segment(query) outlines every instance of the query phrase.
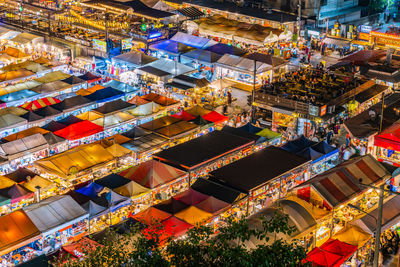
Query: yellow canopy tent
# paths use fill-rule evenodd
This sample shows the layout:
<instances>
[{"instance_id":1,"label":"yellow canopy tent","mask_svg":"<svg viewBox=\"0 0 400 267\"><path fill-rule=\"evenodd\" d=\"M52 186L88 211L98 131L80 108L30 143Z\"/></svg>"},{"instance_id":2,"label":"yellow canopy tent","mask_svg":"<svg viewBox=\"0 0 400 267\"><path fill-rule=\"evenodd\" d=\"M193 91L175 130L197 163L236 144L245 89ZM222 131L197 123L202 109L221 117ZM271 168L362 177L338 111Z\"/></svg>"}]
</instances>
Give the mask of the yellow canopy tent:
<instances>
[{"instance_id":1,"label":"yellow canopy tent","mask_svg":"<svg viewBox=\"0 0 400 267\"><path fill-rule=\"evenodd\" d=\"M86 96L91 94L91 92L85 89L82 88L75 92L76 94L77 95Z\"/></svg>"},{"instance_id":2,"label":"yellow canopy tent","mask_svg":"<svg viewBox=\"0 0 400 267\"><path fill-rule=\"evenodd\" d=\"M132 115L137 116L143 116L150 115L159 111L162 107L158 104L154 102L148 102L150 103L143 104L132 109L127 111L129 113Z\"/></svg>"},{"instance_id":3,"label":"yellow canopy tent","mask_svg":"<svg viewBox=\"0 0 400 267\"><path fill-rule=\"evenodd\" d=\"M133 181L130 182L120 187L113 189L113 191L121 195L128 197L134 197L132 198L138 197L141 195L151 192L151 190L147 188L146 188L139 184Z\"/></svg>"},{"instance_id":4,"label":"yellow canopy tent","mask_svg":"<svg viewBox=\"0 0 400 267\"><path fill-rule=\"evenodd\" d=\"M352 225L347 225L347 226L334 235L333 238L346 243L357 246L360 248L361 247L372 237L369 233L367 233L360 228L356 226Z\"/></svg>"},{"instance_id":5,"label":"yellow canopy tent","mask_svg":"<svg viewBox=\"0 0 400 267\"><path fill-rule=\"evenodd\" d=\"M6 177L2 176L0 176L0 189L1 189L5 188L10 187L15 184L17 184L14 181Z\"/></svg>"},{"instance_id":6,"label":"yellow canopy tent","mask_svg":"<svg viewBox=\"0 0 400 267\"><path fill-rule=\"evenodd\" d=\"M118 144L114 144L111 146L106 148L107 151L115 157L121 157L131 153L132 152L131 150L124 147Z\"/></svg>"},{"instance_id":7,"label":"yellow canopy tent","mask_svg":"<svg viewBox=\"0 0 400 267\"><path fill-rule=\"evenodd\" d=\"M212 214L202 210L194 206L190 206L190 207L175 214L175 218L176 217L185 221L193 225L199 224L207 220L212 217Z\"/></svg>"},{"instance_id":8,"label":"yellow canopy tent","mask_svg":"<svg viewBox=\"0 0 400 267\"><path fill-rule=\"evenodd\" d=\"M95 85L94 86L87 89L87 90L89 93L93 93L97 91L106 88L98 84L97 84Z\"/></svg>"},{"instance_id":9,"label":"yellow canopy tent","mask_svg":"<svg viewBox=\"0 0 400 267\"><path fill-rule=\"evenodd\" d=\"M76 116L78 118L84 120L95 121L95 120L103 118L103 115L100 114L94 111L88 111L83 113L82 113Z\"/></svg>"},{"instance_id":10,"label":"yellow canopy tent","mask_svg":"<svg viewBox=\"0 0 400 267\"><path fill-rule=\"evenodd\" d=\"M40 176L36 176L34 177L23 184L23 187L33 192L37 191L36 190L36 187L39 186L41 191L49 191L53 190L57 188L57 185L54 183Z\"/></svg>"},{"instance_id":11,"label":"yellow canopy tent","mask_svg":"<svg viewBox=\"0 0 400 267\"><path fill-rule=\"evenodd\" d=\"M34 80L41 83L48 83L65 79L69 78L71 75L65 73L61 71L56 71L48 73L41 77L37 79Z\"/></svg>"}]
</instances>

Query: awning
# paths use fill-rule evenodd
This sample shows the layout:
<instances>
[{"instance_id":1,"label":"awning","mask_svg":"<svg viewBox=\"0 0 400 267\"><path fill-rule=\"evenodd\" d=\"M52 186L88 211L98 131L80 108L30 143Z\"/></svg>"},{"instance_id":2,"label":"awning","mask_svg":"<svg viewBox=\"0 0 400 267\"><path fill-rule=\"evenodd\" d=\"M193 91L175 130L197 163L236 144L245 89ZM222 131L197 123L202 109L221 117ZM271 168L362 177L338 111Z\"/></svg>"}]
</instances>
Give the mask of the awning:
<instances>
[{"instance_id":1,"label":"awning","mask_svg":"<svg viewBox=\"0 0 400 267\"><path fill-rule=\"evenodd\" d=\"M134 215L133 217L139 221L148 225L151 225L164 220L165 220L172 216L171 215L170 213L166 212L163 211L153 207L151 207L147 209Z\"/></svg>"},{"instance_id":2,"label":"awning","mask_svg":"<svg viewBox=\"0 0 400 267\"><path fill-rule=\"evenodd\" d=\"M363 247L366 242L370 239L371 239L372 235L364 231L360 228L354 225L349 224L333 236L333 238L338 240L358 247L359 248Z\"/></svg>"},{"instance_id":3,"label":"awning","mask_svg":"<svg viewBox=\"0 0 400 267\"><path fill-rule=\"evenodd\" d=\"M339 39L328 37L323 40L323 43L330 45L334 45L344 47L350 46L350 41Z\"/></svg>"},{"instance_id":4,"label":"awning","mask_svg":"<svg viewBox=\"0 0 400 267\"><path fill-rule=\"evenodd\" d=\"M145 187L133 181L130 181L130 182L120 187L113 189L113 191L121 195L128 197L134 198L139 196L143 194L149 193L152 190L150 189Z\"/></svg>"},{"instance_id":5,"label":"awning","mask_svg":"<svg viewBox=\"0 0 400 267\"><path fill-rule=\"evenodd\" d=\"M37 133L29 136L6 143L0 144L0 150L9 160L13 160L24 156L29 153L34 153L43 150L48 149L48 144L46 140L41 133Z\"/></svg>"},{"instance_id":6,"label":"awning","mask_svg":"<svg viewBox=\"0 0 400 267\"><path fill-rule=\"evenodd\" d=\"M400 123L396 123L386 129L382 132L374 137L374 145L380 147L385 148L391 150L400 151Z\"/></svg>"},{"instance_id":7,"label":"awning","mask_svg":"<svg viewBox=\"0 0 400 267\"><path fill-rule=\"evenodd\" d=\"M194 7L188 7L186 8L178 9L177 11L182 15L192 19L198 18L206 15L198 9Z\"/></svg>"}]
</instances>

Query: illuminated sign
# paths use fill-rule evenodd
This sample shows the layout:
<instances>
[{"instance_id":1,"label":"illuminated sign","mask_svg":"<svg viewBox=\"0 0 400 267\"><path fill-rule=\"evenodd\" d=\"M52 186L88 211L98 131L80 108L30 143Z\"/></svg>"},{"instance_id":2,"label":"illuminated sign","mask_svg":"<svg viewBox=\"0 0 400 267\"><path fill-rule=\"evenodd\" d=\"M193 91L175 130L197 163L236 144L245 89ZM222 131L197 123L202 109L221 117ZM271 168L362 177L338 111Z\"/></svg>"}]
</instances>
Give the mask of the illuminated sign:
<instances>
[{"instance_id":1,"label":"illuminated sign","mask_svg":"<svg viewBox=\"0 0 400 267\"><path fill-rule=\"evenodd\" d=\"M369 41L369 37L370 37L368 33L366 33L360 32L358 38L362 40L366 40Z\"/></svg>"},{"instance_id":2,"label":"illuminated sign","mask_svg":"<svg viewBox=\"0 0 400 267\"><path fill-rule=\"evenodd\" d=\"M128 50L132 48L133 47L132 42L132 38L128 38L126 39L122 39L121 44L122 50Z\"/></svg>"},{"instance_id":3,"label":"illuminated sign","mask_svg":"<svg viewBox=\"0 0 400 267\"><path fill-rule=\"evenodd\" d=\"M101 40L93 39L93 48L97 50L99 50L103 52L107 52L107 45L105 41Z\"/></svg>"},{"instance_id":4,"label":"illuminated sign","mask_svg":"<svg viewBox=\"0 0 400 267\"><path fill-rule=\"evenodd\" d=\"M372 29L372 26L361 25L360 27L360 31L363 33L370 33Z\"/></svg>"},{"instance_id":5,"label":"illuminated sign","mask_svg":"<svg viewBox=\"0 0 400 267\"><path fill-rule=\"evenodd\" d=\"M321 117L325 115L327 110L327 105L325 105L321 107L320 114Z\"/></svg>"},{"instance_id":6,"label":"illuminated sign","mask_svg":"<svg viewBox=\"0 0 400 267\"><path fill-rule=\"evenodd\" d=\"M149 33L148 38L149 39L157 38L162 36L162 33L160 32L151 32L153 33Z\"/></svg>"}]
</instances>

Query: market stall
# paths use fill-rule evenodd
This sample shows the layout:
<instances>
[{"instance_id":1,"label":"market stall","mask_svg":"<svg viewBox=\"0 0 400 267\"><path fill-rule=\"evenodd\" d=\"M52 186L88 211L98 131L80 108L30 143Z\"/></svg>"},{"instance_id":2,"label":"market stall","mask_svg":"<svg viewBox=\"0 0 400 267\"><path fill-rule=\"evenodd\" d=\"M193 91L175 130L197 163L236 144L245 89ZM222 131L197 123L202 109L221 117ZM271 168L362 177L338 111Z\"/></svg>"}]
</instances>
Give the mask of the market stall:
<instances>
[{"instance_id":1,"label":"market stall","mask_svg":"<svg viewBox=\"0 0 400 267\"><path fill-rule=\"evenodd\" d=\"M357 250L357 246L351 245L334 239L330 239L319 247L315 248L310 252L309 252L304 260L305 264L307 262L313 265L322 266L340 266L346 262Z\"/></svg>"},{"instance_id":2,"label":"market stall","mask_svg":"<svg viewBox=\"0 0 400 267\"><path fill-rule=\"evenodd\" d=\"M66 98L58 104L54 104L52 107L63 112L64 116L75 115L76 115L80 114L89 110L91 110L97 106L96 103L90 100L89 99L79 95L75 96L74 96Z\"/></svg>"},{"instance_id":3,"label":"market stall","mask_svg":"<svg viewBox=\"0 0 400 267\"><path fill-rule=\"evenodd\" d=\"M165 58L173 60L180 62L180 56L185 53L194 49L196 49L195 48L173 40L163 40L163 41L153 44L149 46L150 55L155 57L158 58Z\"/></svg>"},{"instance_id":4,"label":"market stall","mask_svg":"<svg viewBox=\"0 0 400 267\"><path fill-rule=\"evenodd\" d=\"M95 92L85 96L87 98L92 101L94 101L97 103L101 103L108 102L113 100L122 99L125 95L125 93L121 91L112 88L112 87L109 87L102 89L95 91Z\"/></svg>"},{"instance_id":5,"label":"market stall","mask_svg":"<svg viewBox=\"0 0 400 267\"><path fill-rule=\"evenodd\" d=\"M31 101L36 99L40 97L40 95L32 90L25 89L23 90L17 91L0 96L0 100L5 104L1 104L9 107L14 106L18 106L25 103L27 101Z\"/></svg>"},{"instance_id":6,"label":"market stall","mask_svg":"<svg viewBox=\"0 0 400 267\"><path fill-rule=\"evenodd\" d=\"M251 146L254 142L247 139L219 131L214 131L207 134L170 148L153 155L153 158L160 161L180 168L189 173L189 184L192 184L198 177L205 176L210 171L246 156L251 151Z\"/></svg>"},{"instance_id":7,"label":"market stall","mask_svg":"<svg viewBox=\"0 0 400 267\"><path fill-rule=\"evenodd\" d=\"M139 67L141 67L150 63L157 60L157 58L150 56L147 55L143 53L135 51L130 52L126 53L113 57L112 60L113 66L117 76L119 75L116 73L121 73L125 71L133 70ZM118 68L118 70L115 69Z\"/></svg>"},{"instance_id":8,"label":"market stall","mask_svg":"<svg viewBox=\"0 0 400 267\"><path fill-rule=\"evenodd\" d=\"M92 72L88 72L80 76L79 77L79 78L87 82L88 86L92 84L100 81L101 79L101 77L99 76L97 76L91 73Z\"/></svg>"},{"instance_id":9,"label":"market stall","mask_svg":"<svg viewBox=\"0 0 400 267\"><path fill-rule=\"evenodd\" d=\"M68 144L70 148L84 144L88 144L94 142L103 138L104 134L104 128L96 124L86 120L85 120L70 125L60 130L54 131L54 134L68 140Z\"/></svg>"},{"instance_id":10,"label":"market stall","mask_svg":"<svg viewBox=\"0 0 400 267\"><path fill-rule=\"evenodd\" d=\"M374 148L376 155L377 159L382 162L386 162L398 167L400 166L400 138L399 140L400 132L400 124L396 123L386 129L380 133L374 136Z\"/></svg>"},{"instance_id":11,"label":"market stall","mask_svg":"<svg viewBox=\"0 0 400 267\"><path fill-rule=\"evenodd\" d=\"M3 115L0 115L0 138L2 138L17 132L19 132L26 129L27 127L27 120L23 118L17 116L13 114L7 114Z\"/></svg>"}]
</instances>

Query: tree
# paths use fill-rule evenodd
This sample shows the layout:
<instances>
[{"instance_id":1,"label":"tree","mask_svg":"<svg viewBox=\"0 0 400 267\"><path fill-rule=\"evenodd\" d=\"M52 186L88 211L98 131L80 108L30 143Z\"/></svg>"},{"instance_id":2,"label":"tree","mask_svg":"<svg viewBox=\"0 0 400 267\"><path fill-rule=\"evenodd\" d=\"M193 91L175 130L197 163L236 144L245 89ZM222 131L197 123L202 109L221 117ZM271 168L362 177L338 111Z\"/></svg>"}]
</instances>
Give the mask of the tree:
<instances>
[{"instance_id":1,"label":"tree","mask_svg":"<svg viewBox=\"0 0 400 267\"><path fill-rule=\"evenodd\" d=\"M93 251L86 253L86 257L82 261L64 260L57 262L63 266L154 266L160 267L169 266L252 266L302 266L301 260L306 257L306 250L301 246L288 243L283 239L271 238L279 234L291 235L295 229L288 225L288 216L278 211L269 219L262 219L261 229L250 228L245 218L237 221L231 220L224 226L218 229L218 235L211 226L198 226L188 230L186 239L169 240L164 247L160 246L160 236L154 233L162 231L162 227L156 225L156 230L148 232L146 237L135 229L129 233L121 236L116 234L106 233L107 239L102 246ZM248 248L247 243L254 238L258 239L261 244Z\"/></svg>"}]
</instances>

